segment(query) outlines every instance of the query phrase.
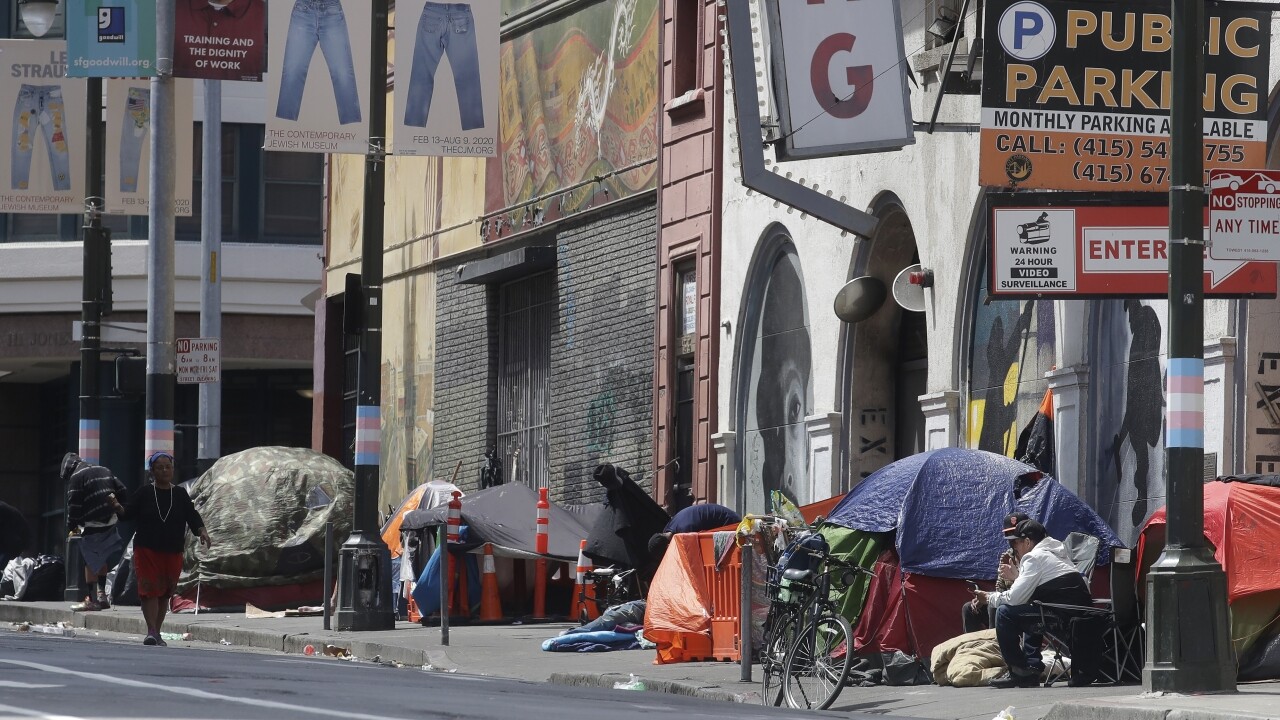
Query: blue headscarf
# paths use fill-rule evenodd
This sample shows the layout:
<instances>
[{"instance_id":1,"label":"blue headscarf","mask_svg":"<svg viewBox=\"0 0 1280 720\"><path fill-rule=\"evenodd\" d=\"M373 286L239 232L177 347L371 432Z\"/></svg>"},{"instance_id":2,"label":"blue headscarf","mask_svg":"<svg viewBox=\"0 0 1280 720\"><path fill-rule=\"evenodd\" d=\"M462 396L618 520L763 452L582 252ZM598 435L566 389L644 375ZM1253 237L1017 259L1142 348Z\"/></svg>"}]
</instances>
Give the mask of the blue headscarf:
<instances>
[{"instance_id":1,"label":"blue headscarf","mask_svg":"<svg viewBox=\"0 0 1280 720\"><path fill-rule=\"evenodd\" d=\"M171 453L164 451L157 451L150 456L146 463L147 470L151 470L154 463L158 458L165 457L169 458L171 461L176 463L176 460Z\"/></svg>"}]
</instances>

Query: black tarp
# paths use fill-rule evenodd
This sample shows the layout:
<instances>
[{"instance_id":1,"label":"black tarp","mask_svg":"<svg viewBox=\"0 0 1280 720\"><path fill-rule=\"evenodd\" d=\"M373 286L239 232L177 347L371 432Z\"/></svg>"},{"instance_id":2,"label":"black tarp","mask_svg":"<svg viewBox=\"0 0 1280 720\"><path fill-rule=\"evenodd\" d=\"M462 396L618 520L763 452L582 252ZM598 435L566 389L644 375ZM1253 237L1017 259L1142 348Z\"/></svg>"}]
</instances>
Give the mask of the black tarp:
<instances>
[{"instance_id":1,"label":"black tarp","mask_svg":"<svg viewBox=\"0 0 1280 720\"><path fill-rule=\"evenodd\" d=\"M462 524L469 528L464 548L470 551L492 542L495 555L535 558L537 493L520 483L511 483L485 489L462 497ZM602 506L587 506L574 511L552 502L548 517L548 558L576 563L581 540L587 537L589 524ZM447 505L407 512L401 524L401 531L414 531L445 524L447 520Z\"/></svg>"},{"instance_id":2,"label":"black tarp","mask_svg":"<svg viewBox=\"0 0 1280 720\"><path fill-rule=\"evenodd\" d=\"M650 575L648 543L653 534L663 531L670 518L669 514L652 499L648 493L636 483L624 469L605 464L597 467L593 476L606 490L607 495L603 512L591 528L585 553L597 567L612 565L641 570L643 574Z\"/></svg>"}]
</instances>

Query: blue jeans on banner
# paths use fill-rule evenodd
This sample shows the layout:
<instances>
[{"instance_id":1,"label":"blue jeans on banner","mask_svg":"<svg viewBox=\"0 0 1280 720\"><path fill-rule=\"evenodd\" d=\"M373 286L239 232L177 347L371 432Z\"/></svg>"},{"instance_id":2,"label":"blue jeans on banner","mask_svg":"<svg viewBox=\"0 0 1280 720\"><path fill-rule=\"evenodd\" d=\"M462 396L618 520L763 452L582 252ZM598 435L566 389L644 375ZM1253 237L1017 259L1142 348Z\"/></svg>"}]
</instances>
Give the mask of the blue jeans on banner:
<instances>
[{"instance_id":1,"label":"blue jeans on banner","mask_svg":"<svg viewBox=\"0 0 1280 720\"><path fill-rule=\"evenodd\" d=\"M119 182L121 192L133 193L137 191L139 166L144 138L149 130L150 108L150 93L148 88L129 87L122 125L120 148Z\"/></svg>"},{"instance_id":2,"label":"blue jeans on banner","mask_svg":"<svg viewBox=\"0 0 1280 720\"><path fill-rule=\"evenodd\" d=\"M438 3L428 2L424 7L418 26L405 109L404 122L406 126L425 127L431 104L435 81L435 75L442 57L447 54L453 73L462 131L484 127L484 117L481 80L473 14L470 5L465 3Z\"/></svg>"},{"instance_id":3,"label":"blue jeans on banner","mask_svg":"<svg viewBox=\"0 0 1280 720\"><path fill-rule=\"evenodd\" d=\"M69 156L65 120L65 110L61 87L57 85L34 85L22 84L14 108L14 119L12 135L11 184L14 190L29 190L29 179L36 126L41 130L49 160L53 182L53 190L66 191L71 188Z\"/></svg>"},{"instance_id":4,"label":"blue jeans on banner","mask_svg":"<svg viewBox=\"0 0 1280 720\"><path fill-rule=\"evenodd\" d=\"M347 25L340 0L295 0L287 34L282 65L280 91L275 116L281 119L297 121L311 60L318 44L328 66L335 97L339 123L344 125L361 121L361 110Z\"/></svg>"}]
</instances>

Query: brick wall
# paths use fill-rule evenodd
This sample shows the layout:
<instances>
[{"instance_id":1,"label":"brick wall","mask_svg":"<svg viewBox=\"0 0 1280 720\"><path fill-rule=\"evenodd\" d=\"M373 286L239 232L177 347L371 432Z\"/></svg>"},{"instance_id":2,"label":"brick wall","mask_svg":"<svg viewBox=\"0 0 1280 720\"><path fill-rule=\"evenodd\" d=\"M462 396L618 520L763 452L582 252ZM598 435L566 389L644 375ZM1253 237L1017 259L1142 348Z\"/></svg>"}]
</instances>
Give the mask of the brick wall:
<instances>
[{"instance_id":1,"label":"brick wall","mask_svg":"<svg viewBox=\"0 0 1280 720\"><path fill-rule=\"evenodd\" d=\"M436 332L436 363L434 383L434 430L431 477L448 480L459 460L464 461L456 483L466 490L477 488L485 450L493 435L496 397L492 389L496 363L495 304L495 292L486 285L460 284L455 265L437 269Z\"/></svg>"},{"instance_id":2,"label":"brick wall","mask_svg":"<svg viewBox=\"0 0 1280 720\"><path fill-rule=\"evenodd\" d=\"M603 490L590 476L597 464L608 461L627 470L644 488L652 490L652 394L656 272L656 208L650 200L608 217L560 232L557 238L560 324L552 343L552 417L554 422L550 452L553 493L560 502L582 503L603 498Z\"/></svg>"},{"instance_id":3,"label":"brick wall","mask_svg":"<svg viewBox=\"0 0 1280 720\"><path fill-rule=\"evenodd\" d=\"M559 312L551 342L549 459L551 495L556 502L575 504L601 500L604 492L590 475L597 464L608 461L626 469L648 490L652 487L654 289L656 273L656 214L653 194L646 194L529 240L531 244L557 247L556 288ZM465 489L476 488L484 450L495 434L495 380L497 349L497 286L461 285L454 265L438 269L437 349L435 399L434 476L447 479L458 459L464 460L458 483ZM511 248L494 249L495 255Z\"/></svg>"}]
</instances>

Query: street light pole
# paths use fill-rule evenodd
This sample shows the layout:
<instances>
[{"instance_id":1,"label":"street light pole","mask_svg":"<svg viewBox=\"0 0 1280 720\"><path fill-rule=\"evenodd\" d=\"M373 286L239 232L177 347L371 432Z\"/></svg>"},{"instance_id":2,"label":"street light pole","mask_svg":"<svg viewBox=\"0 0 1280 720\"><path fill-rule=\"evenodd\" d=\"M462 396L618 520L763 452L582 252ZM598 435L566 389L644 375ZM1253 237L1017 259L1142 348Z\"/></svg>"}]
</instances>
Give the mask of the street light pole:
<instances>
[{"instance_id":1,"label":"street light pole","mask_svg":"<svg viewBox=\"0 0 1280 720\"><path fill-rule=\"evenodd\" d=\"M159 1L156 6L156 32L157 50L156 75L151 78L151 127L149 173L149 236L147 262L148 275L145 450L147 457L158 451L174 453L175 332L174 323L175 223L174 219L175 177L175 114L173 66L173 46L176 3Z\"/></svg>"},{"instance_id":2,"label":"street light pole","mask_svg":"<svg viewBox=\"0 0 1280 720\"><path fill-rule=\"evenodd\" d=\"M202 129L202 209L201 220L202 262L200 336L204 338L222 338L222 299L220 275L221 271L221 114L222 88L220 80L205 79L203 85L205 114ZM197 473L202 474L212 466L220 456L221 412L221 396L222 384L220 380L210 383L201 383L199 389Z\"/></svg>"},{"instance_id":3,"label":"street light pole","mask_svg":"<svg viewBox=\"0 0 1280 720\"><path fill-rule=\"evenodd\" d=\"M78 442L77 453L86 463L101 464L101 404L99 374L102 316L110 310L111 296L110 231L102 226L101 214L104 209L104 127L102 115L102 79L90 76L87 80L86 186L83 233L82 312ZM81 587L82 575L78 561L78 547L69 536L67 548L66 582L63 599L78 600L86 596Z\"/></svg>"},{"instance_id":4,"label":"street light pole","mask_svg":"<svg viewBox=\"0 0 1280 720\"><path fill-rule=\"evenodd\" d=\"M361 278L363 309L360 340L355 449L355 490L352 533L340 552L339 595L336 625L337 630L379 630L395 628L395 612L392 599L389 551L378 533L376 501L380 475L381 429L380 401L384 207L385 201L385 165L388 17L388 0L372 0L371 63L369 94L369 149L366 155L361 255Z\"/></svg>"},{"instance_id":5,"label":"street light pole","mask_svg":"<svg viewBox=\"0 0 1280 720\"><path fill-rule=\"evenodd\" d=\"M1145 690L1186 693L1235 691L1235 666L1227 623L1226 580L1203 535L1204 390L1203 385L1203 292L1204 220L1203 113L1205 0L1173 0L1172 33L1171 161L1168 322L1168 400L1166 420L1167 538L1165 549L1150 570L1147 581L1147 628L1143 682Z\"/></svg>"}]
</instances>

